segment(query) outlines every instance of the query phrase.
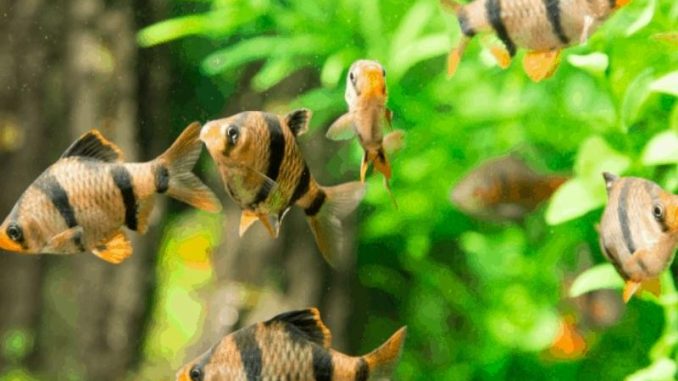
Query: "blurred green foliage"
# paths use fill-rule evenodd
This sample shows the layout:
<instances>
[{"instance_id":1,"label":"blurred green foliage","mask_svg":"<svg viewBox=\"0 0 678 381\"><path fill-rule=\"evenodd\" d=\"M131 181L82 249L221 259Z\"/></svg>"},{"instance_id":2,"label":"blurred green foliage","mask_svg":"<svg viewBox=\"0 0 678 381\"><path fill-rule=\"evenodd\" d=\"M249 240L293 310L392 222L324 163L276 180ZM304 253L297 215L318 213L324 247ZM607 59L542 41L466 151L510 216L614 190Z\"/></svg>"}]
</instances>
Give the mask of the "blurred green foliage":
<instances>
[{"instance_id":1,"label":"blurred green foliage","mask_svg":"<svg viewBox=\"0 0 678 381\"><path fill-rule=\"evenodd\" d=\"M603 263L594 228L606 199L601 171L648 177L670 190L678 189L678 49L651 36L678 29L678 3L672 0L635 0L614 15L584 45L568 48L554 77L541 83L532 83L521 70L522 51L508 70L500 70L478 40L470 45L455 77L449 81L444 75L445 55L461 35L455 18L441 10L437 1L361 0L173 0L175 17L140 30L137 38L142 47L171 42L178 53L191 93L182 110L201 109L210 118L216 117L245 78L253 91L266 93L299 71L310 71L315 81L298 87L312 89L282 101L286 110L300 105L314 110L311 139L324 139L324 129L347 108L342 95L347 68L358 58L378 59L388 70L389 106L395 112L394 127L406 130L406 147L394 160L393 188L400 207L393 208L379 176L370 176L367 197L359 212L360 228L357 262L359 281L370 291L353 296L354 329L355 353L370 351L401 324L410 326L406 348L397 376L405 380L597 379L666 380L677 378L678 300L670 273L665 275L663 297L634 299L615 326L585 329L588 349L584 355L566 359L550 357L548 350L565 316L578 307L568 296L568 285L581 269L578 252L589 251L596 262ZM462 175L482 160L515 151L540 171L568 173L574 176L555 193L549 205L520 223L502 225L472 220L449 204L449 190ZM164 354L176 353L171 363L180 365L183 346L199 331L198 317L191 315L178 322L161 323L147 345L151 357L163 347ZM575 281L577 294L603 287L620 287L616 274L602 266ZM336 157L324 166L327 172L339 173L358 168L361 153L357 143L343 144ZM184 314L192 303L181 294L196 288L194 275L162 280L164 298L177 298ZM165 332L172 332L172 342L160 342ZM156 314L161 317L167 304L161 300ZM178 326L194 328L188 332L176 331ZM211 276L206 271L198 278L204 281Z\"/></svg>"}]
</instances>

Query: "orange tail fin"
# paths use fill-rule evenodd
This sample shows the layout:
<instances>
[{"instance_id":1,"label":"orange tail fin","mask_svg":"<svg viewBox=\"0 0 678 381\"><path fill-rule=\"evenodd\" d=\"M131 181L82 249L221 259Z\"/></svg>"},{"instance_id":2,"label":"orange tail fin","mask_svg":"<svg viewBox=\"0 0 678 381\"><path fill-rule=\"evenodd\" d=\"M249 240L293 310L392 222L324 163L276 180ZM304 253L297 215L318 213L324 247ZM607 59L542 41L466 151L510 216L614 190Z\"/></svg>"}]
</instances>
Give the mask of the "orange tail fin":
<instances>
[{"instance_id":1,"label":"orange tail fin","mask_svg":"<svg viewBox=\"0 0 678 381\"><path fill-rule=\"evenodd\" d=\"M157 175L156 183L163 183L169 196L200 209L212 212L217 212L221 210L221 203L208 187L191 171L195 164L201 151L202 144L199 139L200 125L197 121L186 128L168 150L155 160L161 164L165 171Z\"/></svg>"},{"instance_id":2,"label":"orange tail fin","mask_svg":"<svg viewBox=\"0 0 678 381\"><path fill-rule=\"evenodd\" d=\"M378 348L372 352L362 357L367 363L369 367L370 380L390 379L393 372L396 366L403 348L407 330L407 327L402 327L383 344Z\"/></svg>"}]
</instances>

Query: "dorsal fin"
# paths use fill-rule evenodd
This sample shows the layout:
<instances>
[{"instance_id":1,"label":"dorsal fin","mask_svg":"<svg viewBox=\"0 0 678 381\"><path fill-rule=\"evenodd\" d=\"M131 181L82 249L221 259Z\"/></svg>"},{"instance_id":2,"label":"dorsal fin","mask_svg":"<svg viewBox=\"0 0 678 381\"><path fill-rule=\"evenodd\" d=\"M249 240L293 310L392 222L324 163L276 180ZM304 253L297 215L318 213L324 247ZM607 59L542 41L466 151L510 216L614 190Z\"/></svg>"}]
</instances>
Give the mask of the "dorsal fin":
<instances>
[{"instance_id":1,"label":"dorsal fin","mask_svg":"<svg viewBox=\"0 0 678 381\"><path fill-rule=\"evenodd\" d=\"M111 162L120 161L122 158L122 150L113 143L103 137L99 131L95 130L91 130L82 136L68 147L61 157L62 158L77 156L93 159L106 162Z\"/></svg>"},{"instance_id":2,"label":"dorsal fin","mask_svg":"<svg viewBox=\"0 0 678 381\"><path fill-rule=\"evenodd\" d=\"M265 323L268 324L279 322L285 323L295 327L304 338L308 340L329 349L331 342L331 333L321 320L319 312L317 308L309 308L309 309L287 312L276 316Z\"/></svg>"},{"instance_id":3,"label":"dorsal fin","mask_svg":"<svg viewBox=\"0 0 678 381\"><path fill-rule=\"evenodd\" d=\"M286 115L285 120L287 125L295 136L299 136L307 131L309 122L312 115L312 111L308 109L301 108L293 111Z\"/></svg>"}]
</instances>

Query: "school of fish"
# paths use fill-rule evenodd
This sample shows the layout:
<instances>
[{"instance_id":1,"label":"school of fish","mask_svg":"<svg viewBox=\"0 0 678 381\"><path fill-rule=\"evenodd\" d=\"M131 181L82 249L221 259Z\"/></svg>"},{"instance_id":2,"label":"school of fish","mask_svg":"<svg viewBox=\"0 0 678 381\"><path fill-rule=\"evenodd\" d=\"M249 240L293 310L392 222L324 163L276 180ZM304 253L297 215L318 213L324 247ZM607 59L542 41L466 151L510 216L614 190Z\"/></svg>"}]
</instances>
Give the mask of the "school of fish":
<instances>
[{"instance_id":1,"label":"school of fish","mask_svg":"<svg viewBox=\"0 0 678 381\"><path fill-rule=\"evenodd\" d=\"M392 127L394 113L387 107L388 95L385 66L375 60L359 59L349 66L344 95L349 110L330 125L325 136L336 141L356 137L363 151L358 180L332 186L322 186L314 179L298 139L308 130L313 111L301 108L282 115L261 111L245 111L201 125L197 122L190 124L164 153L147 163L124 163L121 150L95 129L81 136L23 192L0 227L0 246L2 250L24 254L73 254L89 252L110 263L120 264L134 251L124 228L143 234L147 232L156 194L165 194L196 208L217 214L223 208L219 199L192 171L204 144L219 171L226 193L242 211L239 228L240 237L258 220L272 238L278 238L284 218L294 205L304 212L320 253L332 265L343 249L342 220L357 208L366 193L365 182L370 165L380 174L391 197L392 155L404 147L405 133ZM331 349L331 334L316 308L287 312L227 335L202 355L185 365L177 374L177 381L262 380L305 380L364 381L390 378L402 351L407 327L401 328L381 346L367 355L353 357ZM465 5L452 0L441 0L443 6L455 13L463 36L448 57L448 75L454 75L469 41L479 33L494 33L501 43L490 48L500 67L507 68L519 47L527 50L522 64L532 81L547 79L557 70L562 49L585 42L608 17L630 0L473 0ZM678 243L678 198L650 180L604 174L608 198L599 228L600 250L626 282L622 297L626 303L640 289L659 294L659 276L671 265ZM487 161L468 173L452 190L451 201L458 209L478 219L519 221L533 211L569 179L565 176L538 173L512 154ZM586 344L573 320L565 315L550 350L554 357L575 358L586 352ZM616 321L615 316L599 315L594 304L580 301L580 308L590 321ZM675 31L654 36L659 40L675 46ZM596 299L613 306L607 294Z\"/></svg>"},{"instance_id":2,"label":"school of fish","mask_svg":"<svg viewBox=\"0 0 678 381\"><path fill-rule=\"evenodd\" d=\"M251 381L258 380L281 381L362 381L389 379L400 356L406 334L406 326L400 329L380 347L367 355L355 357L341 353L331 348L331 333L322 321L318 310L314 308L304 310L294 311L281 314L265 322L261 322L234 332L224 337L205 353L185 365L177 374L176 381Z\"/></svg>"},{"instance_id":3,"label":"school of fish","mask_svg":"<svg viewBox=\"0 0 678 381\"><path fill-rule=\"evenodd\" d=\"M479 33L493 32L500 41L501 45L494 44L490 50L500 67L507 68L520 47L528 50L524 57L523 66L527 75L536 82L550 77L555 71L559 63L561 50L570 46L584 43L615 10L627 4L631 0L474 0L465 5L452 0L441 0L443 5L454 12L458 20L462 34L460 42L448 55L448 76L454 76L462 56L470 40Z\"/></svg>"}]
</instances>

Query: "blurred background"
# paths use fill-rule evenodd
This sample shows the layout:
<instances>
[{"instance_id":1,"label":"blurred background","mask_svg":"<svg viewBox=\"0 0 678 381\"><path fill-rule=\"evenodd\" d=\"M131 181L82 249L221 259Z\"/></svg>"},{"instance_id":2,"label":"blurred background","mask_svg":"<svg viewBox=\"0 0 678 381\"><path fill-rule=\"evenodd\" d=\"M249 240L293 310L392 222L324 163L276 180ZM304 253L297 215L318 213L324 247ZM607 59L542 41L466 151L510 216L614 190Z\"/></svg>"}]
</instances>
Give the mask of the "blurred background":
<instances>
[{"instance_id":1,"label":"blurred background","mask_svg":"<svg viewBox=\"0 0 678 381\"><path fill-rule=\"evenodd\" d=\"M116 267L87 254L65 257L0 254L0 380L169 380L181 365L206 350L225 333L290 309L318 306L334 335L334 347L354 355L373 350L403 324L409 327L405 350L395 377L399 380L620 380L671 380L677 378L678 298L674 285L675 266L663 276L663 295L635 298L624 307L620 294L621 280L601 256L595 228L606 200L601 171L648 177L672 192L678 188L678 47L678 3L672 0L635 0L612 16L585 45L567 49L553 78L533 84L521 70L522 51L508 71L499 69L479 38L471 43L454 79L445 79L445 55L461 36L457 21L433 0L127 0L0 0L0 170L5 181L0 198L0 212L5 216L25 188L80 134L95 127L123 148L127 160L149 160L162 152L191 120L203 122L246 110L265 110L283 113L302 106L314 110L310 132L298 139L312 172L321 184L331 185L357 178L361 152L357 142L331 142L323 136L330 123L347 110L343 96L347 67L357 58L374 58L385 65L395 127L406 130L406 148L394 156L392 187L400 208L393 206L378 174L369 175L367 198L345 223L349 249L335 271L322 260L301 211L292 210L275 241L258 224L238 239L239 211L226 195L212 162L205 153L195 170L222 199L226 212L216 215L199 212L160 196L151 229L145 236L134 235L135 256ZM501 165L471 172L487 160L499 156L519 165L495 179ZM514 189L525 178L531 189L546 189L539 200ZM469 174L468 192L451 195L453 187Z\"/></svg>"}]
</instances>

